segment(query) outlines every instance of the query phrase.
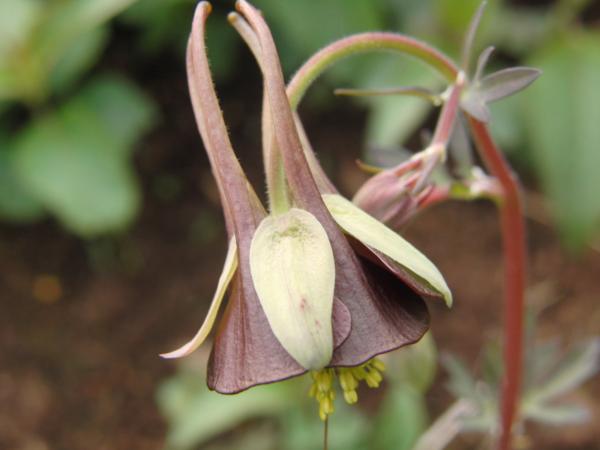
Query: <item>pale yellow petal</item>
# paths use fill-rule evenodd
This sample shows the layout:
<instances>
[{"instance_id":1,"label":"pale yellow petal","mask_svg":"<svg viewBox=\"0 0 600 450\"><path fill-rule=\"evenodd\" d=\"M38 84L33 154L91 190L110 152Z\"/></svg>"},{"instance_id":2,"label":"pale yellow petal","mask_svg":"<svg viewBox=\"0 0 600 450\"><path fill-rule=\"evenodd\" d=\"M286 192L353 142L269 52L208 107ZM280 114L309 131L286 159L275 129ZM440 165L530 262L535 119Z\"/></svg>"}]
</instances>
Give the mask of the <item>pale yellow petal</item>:
<instances>
[{"instance_id":1,"label":"pale yellow petal","mask_svg":"<svg viewBox=\"0 0 600 450\"><path fill-rule=\"evenodd\" d=\"M440 294L449 307L452 303L452 295L443 277L435 265L424 255L411 244L390 228L368 214L348 200L337 194L324 194L323 198L326 205L337 224L347 233L367 246L384 254L405 268L419 280L425 283Z\"/></svg>"},{"instance_id":2,"label":"pale yellow petal","mask_svg":"<svg viewBox=\"0 0 600 450\"><path fill-rule=\"evenodd\" d=\"M318 220L310 213L304 210L293 208L284 214L266 217L258 227L252 241L250 252L250 267L255 288L273 333L284 348L296 361L306 369L317 370L326 366L331 360L333 349L332 309L335 280L335 266L332 248L325 230Z\"/></svg>"},{"instance_id":3,"label":"pale yellow petal","mask_svg":"<svg viewBox=\"0 0 600 450\"><path fill-rule=\"evenodd\" d=\"M223 300L228 286L234 275L238 265L237 248L235 236L230 241L224 266L218 282L217 288L212 300L208 313L201 327L193 338L181 347L171 352L162 354L160 356L167 359L184 357L188 355L198 348L205 340L212 329L217 316L218 311Z\"/></svg>"}]
</instances>

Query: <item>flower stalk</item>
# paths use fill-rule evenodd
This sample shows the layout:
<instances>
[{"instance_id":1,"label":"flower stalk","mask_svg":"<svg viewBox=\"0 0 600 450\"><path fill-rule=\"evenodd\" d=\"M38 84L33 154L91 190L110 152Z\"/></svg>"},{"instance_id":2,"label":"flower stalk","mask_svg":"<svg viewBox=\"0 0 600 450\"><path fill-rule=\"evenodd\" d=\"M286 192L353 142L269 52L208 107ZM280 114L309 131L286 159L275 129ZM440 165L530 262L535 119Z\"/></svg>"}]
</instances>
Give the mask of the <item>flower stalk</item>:
<instances>
[{"instance_id":1,"label":"flower stalk","mask_svg":"<svg viewBox=\"0 0 600 450\"><path fill-rule=\"evenodd\" d=\"M498 444L498 450L507 450L511 448L512 426L516 418L522 381L524 325L524 294L526 281L525 276L526 267L525 226L523 219L523 208L517 180L505 159L491 137L486 125L471 117L469 121L477 147L487 166L500 182L503 189L502 201L497 202L500 212L505 270L504 335L503 359L505 372L502 385L501 428Z\"/></svg>"}]
</instances>

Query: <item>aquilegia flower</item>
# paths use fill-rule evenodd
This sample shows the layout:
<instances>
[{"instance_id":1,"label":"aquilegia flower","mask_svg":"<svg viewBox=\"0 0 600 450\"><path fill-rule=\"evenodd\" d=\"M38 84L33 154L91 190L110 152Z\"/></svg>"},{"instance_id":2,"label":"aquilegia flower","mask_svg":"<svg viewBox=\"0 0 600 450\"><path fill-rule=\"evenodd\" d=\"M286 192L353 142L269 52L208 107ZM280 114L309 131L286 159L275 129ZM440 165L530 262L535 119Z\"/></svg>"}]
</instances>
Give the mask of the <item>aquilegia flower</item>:
<instances>
[{"instance_id":1,"label":"aquilegia flower","mask_svg":"<svg viewBox=\"0 0 600 450\"><path fill-rule=\"evenodd\" d=\"M311 371L315 381L311 393L319 400L321 417L325 419L333 410L333 377L338 374L347 402L355 403L358 380L365 380L371 387L380 383L382 366L375 356L418 341L428 329L429 315L422 297L441 298L451 304L451 294L440 272L425 256L394 232L337 194L321 195L305 157L286 93L280 65L271 35L261 15L245 1L239 1L236 7L244 17L264 77L266 117L264 132L274 137L281 162L283 200L267 214L246 177L232 149L213 86L204 45L205 21L210 11L209 3L202 2L197 7L187 53L188 82L196 119L220 193L230 242L225 264L207 318L194 338L178 350L161 356L168 358L186 356L203 343L214 325L218 311L228 289L229 299L216 333L208 367L208 387L221 393L234 394L256 385L279 381Z\"/></svg>"}]
</instances>

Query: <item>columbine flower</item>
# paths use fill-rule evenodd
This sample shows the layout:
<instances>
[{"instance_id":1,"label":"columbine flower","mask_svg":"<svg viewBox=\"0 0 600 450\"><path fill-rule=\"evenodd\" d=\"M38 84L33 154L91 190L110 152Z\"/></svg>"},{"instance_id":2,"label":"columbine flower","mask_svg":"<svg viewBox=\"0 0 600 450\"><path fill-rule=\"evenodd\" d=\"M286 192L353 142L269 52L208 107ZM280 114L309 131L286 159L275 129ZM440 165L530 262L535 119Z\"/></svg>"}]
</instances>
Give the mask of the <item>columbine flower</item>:
<instances>
[{"instance_id":1,"label":"columbine flower","mask_svg":"<svg viewBox=\"0 0 600 450\"><path fill-rule=\"evenodd\" d=\"M229 286L229 301L217 330L208 366L208 386L221 393L236 393L255 385L278 381L310 371L315 381L310 393L318 399L323 420L333 411L333 379L338 376L347 402L355 403L357 382L363 380L371 387L379 384L383 367L375 356L418 341L428 328L429 315L421 297L443 298L450 305L451 295L440 273L430 261L401 237L339 195L321 195L306 160L285 90L284 82L272 37L260 14L246 2L240 1L236 6L248 22L237 16L263 71L265 87L265 131L267 140L273 135L282 164L281 183L270 197L281 200L267 216L232 151L211 79L203 41L204 24L211 7L204 1L197 8L188 49L188 74L191 96L198 124L220 192L230 241L227 257L207 318L195 337L181 348L162 356L177 357L189 354L205 340L214 324L219 307Z\"/></svg>"}]
</instances>

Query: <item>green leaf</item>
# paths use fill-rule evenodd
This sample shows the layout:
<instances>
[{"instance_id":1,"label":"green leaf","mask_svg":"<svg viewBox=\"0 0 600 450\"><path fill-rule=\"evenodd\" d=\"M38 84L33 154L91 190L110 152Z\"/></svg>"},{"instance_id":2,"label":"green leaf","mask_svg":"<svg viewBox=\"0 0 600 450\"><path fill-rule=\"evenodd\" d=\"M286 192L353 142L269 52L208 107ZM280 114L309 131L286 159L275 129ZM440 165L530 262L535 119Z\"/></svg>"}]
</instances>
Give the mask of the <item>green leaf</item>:
<instances>
[{"instance_id":1,"label":"green leaf","mask_svg":"<svg viewBox=\"0 0 600 450\"><path fill-rule=\"evenodd\" d=\"M98 61L109 37L109 33L107 27L97 27L82 35L71 43L61 55L52 71L50 73L50 84L53 91L62 94Z\"/></svg>"},{"instance_id":2,"label":"green leaf","mask_svg":"<svg viewBox=\"0 0 600 450\"><path fill-rule=\"evenodd\" d=\"M157 400L161 411L170 424L166 440L168 449L190 449L224 432L249 419L279 414L289 408L291 395L288 383L277 383L265 386L259 386L234 396L224 396L208 390L205 380L199 374L185 372L168 380L161 385L157 393Z\"/></svg>"},{"instance_id":3,"label":"green leaf","mask_svg":"<svg viewBox=\"0 0 600 450\"><path fill-rule=\"evenodd\" d=\"M541 381L528 392L526 396L526 401L531 402L538 403L552 400L570 391L578 386L597 373L600 368L600 338L595 338L588 342L580 344L570 351L564 359L554 368L549 376L545 381Z\"/></svg>"},{"instance_id":4,"label":"green leaf","mask_svg":"<svg viewBox=\"0 0 600 450\"><path fill-rule=\"evenodd\" d=\"M461 106L472 116L483 122L489 122L491 115L487 104L510 96L526 88L536 80L540 76L541 72L537 69L526 67L512 67L495 72L487 76L480 80L476 79L473 85L468 88L463 94L461 101Z\"/></svg>"},{"instance_id":5,"label":"green leaf","mask_svg":"<svg viewBox=\"0 0 600 450\"><path fill-rule=\"evenodd\" d=\"M90 84L76 97L56 111L33 122L21 132L15 144L15 171L21 181L40 203L53 213L71 230L84 236L119 230L129 224L135 215L139 206L139 189L129 159L129 145L151 125L153 117L149 101L131 85L114 78L104 77ZM115 104L120 105L120 109L113 108Z\"/></svg>"},{"instance_id":6,"label":"green leaf","mask_svg":"<svg viewBox=\"0 0 600 450\"><path fill-rule=\"evenodd\" d=\"M44 12L45 3L34 0L1 0L0 5L0 100L14 100L27 96L30 92L36 90L35 86L39 75L29 60L29 40Z\"/></svg>"},{"instance_id":7,"label":"green leaf","mask_svg":"<svg viewBox=\"0 0 600 450\"><path fill-rule=\"evenodd\" d=\"M547 425L569 425L583 423L590 419L590 413L585 408L575 405L558 405L554 406L533 404L529 405L526 402L523 408L523 414L525 418L534 421Z\"/></svg>"},{"instance_id":8,"label":"green leaf","mask_svg":"<svg viewBox=\"0 0 600 450\"><path fill-rule=\"evenodd\" d=\"M450 307L452 303L452 295L443 277L435 265L424 255L407 241L395 232L374 218L340 195L327 194L322 197L326 205L336 222L344 231L357 239L364 244L383 253L405 268L421 282L425 283L439 293Z\"/></svg>"},{"instance_id":9,"label":"green leaf","mask_svg":"<svg viewBox=\"0 0 600 450\"><path fill-rule=\"evenodd\" d=\"M402 352L395 352L386 363L389 369L386 372L388 378L392 380L400 382L419 392L424 393L430 388L435 378L437 367L437 352L434 340L430 332L427 332L420 341L415 344L405 347Z\"/></svg>"},{"instance_id":10,"label":"green leaf","mask_svg":"<svg viewBox=\"0 0 600 450\"><path fill-rule=\"evenodd\" d=\"M410 98L393 96L372 98L367 101L370 108L366 134L368 147L392 149L404 143L422 123L432 108L431 103L418 98ZM425 87L434 90L438 89L441 83L438 77L430 68L411 60L396 58L385 55L385 59L379 59L375 61L375 65L362 82L368 88L391 88L403 85L415 85Z\"/></svg>"},{"instance_id":11,"label":"green leaf","mask_svg":"<svg viewBox=\"0 0 600 450\"><path fill-rule=\"evenodd\" d=\"M448 389L457 399L460 398L471 400L477 399L478 395L476 389L476 381L471 375L469 371L461 361L455 357L449 354L445 354L442 359L442 363L449 375Z\"/></svg>"},{"instance_id":12,"label":"green leaf","mask_svg":"<svg viewBox=\"0 0 600 450\"><path fill-rule=\"evenodd\" d=\"M476 89L467 89L463 94L461 98L461 107L470 115L482 122L487 123L490 121L491 116L490 111L482 96L478 93Z\"/></svg>"},{"instance_id":13,"label":"green leaf","mask_svg":"<svg viewBox=\"0 0 600 450\"><path fill-rule=\"evenodd\" d=\"M155 124L157 113L156 106L136 85L121 76L105 74L95 78L94 82L87 87L80 95L87 107L92 108L106 128L121 145L122 149L129 153L134 143Z\"/></svg>"},{"instance_id":14,"label":"green leaf","mask_svg":"<svg viewBox=\"0 0 600 450\"><path fill-rule=\"evenodd\" d=\"M294 68L314 52L329 42L353 33L381 28L383 17L380 9L373 7L373 0L307 0L300 2L283 2L279 0L258 0L253 3L263 10L269 23L272 23L276 42L280 43L282 62L285 69Z\"/></svg>"},{"instance_id":15,"label":"green leaf","mask_svg":"<svg viewBox=\"0 0 600 450\"><path fill-rule=\"evenodd\" d=\"M33 44L38 56L44 61L44 66L49 69L55 65L63 53L71 46L73 42L92 29L102 25L135 2L137 0L68 0L70 1L55 2L48 6L46 18L36 34Z\"/></svg>"},{"instance_id":16,"label":"green leaf","mask_svg":"<svg viewBox=\"0 0 600 450\"><path fill-rule=\"evenodd\" d=\"M34 0L3 0L0 3L0 67L3 66L10 54L15 52L21 46L25 43L31 31L38 20L44 6L42 2Z\"/></svg>"},{"instance_id":17,"label":"green leaf","mask_svg":"<svg viewBox=\"0 0 600 450\"><path fill-rule=\"evenodd\" d=\"M44 210L41 204L28 192L26 188L15 174L13 164L13 152L7 141L3 141L0 135L0 217L6 220L14 222L31 222L37 220L44 214Z\"/></svg>"},{"instance_id":18,"label":"green leaf","mask_svg":"<svg viewBox=\"0 0 600 450\"><path fill-rule=\"evenodd\" d=\"M534 166L552 205L554 214L566 244L573 249L579 249L594 236L600 227L600 197L598 193L598 180L600 129L597 122L600 115L600 90L598 86L600 74L600 33L572 33L566 38L549 45L532 57L530 64L543 70L544 75L525 95L527 113L525 118L530 140Z\"/></svg>"},{"instance_id":19,"label":"green leaf","mask_svg":"<svg viewBox=\"0 0 600 450\"><path fill-rule=\"evenodd\" d=\"M373 448L381 449L410 450L426 428L428 421L427 409L424 395L410 386L400 383L393 386L387 394L383 405L377 417L372 440L374 444Z\"/></svg>"},{"instance_id":20,"label":"green leaf","mask_svg":"<svg viewBox=\"0 0 600 450\"><path fill-rule=\"evenodd\" d=\"M329 422L329 450L363 450L369 447L369 434L372 425L357 407L348 405L341 399L335 403L335 412ZM285 415L280 416L282 427L282 442L278 448L285 450L295 450L318 449L322 448L323 440L323 423L316 419L315 405L311 401L309 410L301 410L297 408L288 408Z\"/></svg>"},{"instance_id":21,"label":"green leaf","mask_svg":"<svg viewBox=\"0 0 600 450\"><path fill-rule=\"evenodd\" d=\"M484 102L493 102L512 95L526 88L534 82L541 75L541 71L537 69L528 67L512 67L497 71L484 77L477 88Z\"/></svg>"},{"instance_id":22,"label":"green leaf","mask_svg":"<svg viewBox=\"0 0 600 450\"><path fill-rule=\"evenodd\" d=\"M335 265L332 248L326 232L318 220L311 214L304 210L293 208L284 214L265 218L258 227L252 240L250 251L250 266L254 285L263 309L273 332L286 351L301 365L307 369L317 370L323 368L330 362L333 351L332 311L333 307L335 278Z\"/></svg>"}]
</instances>

